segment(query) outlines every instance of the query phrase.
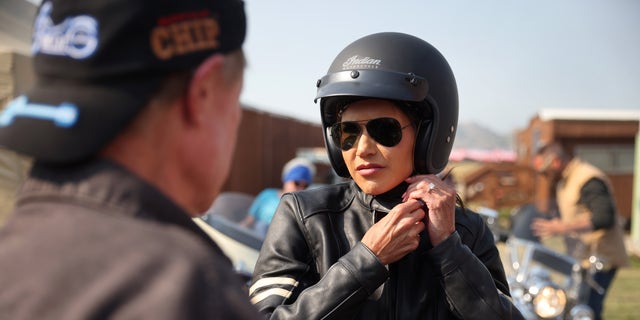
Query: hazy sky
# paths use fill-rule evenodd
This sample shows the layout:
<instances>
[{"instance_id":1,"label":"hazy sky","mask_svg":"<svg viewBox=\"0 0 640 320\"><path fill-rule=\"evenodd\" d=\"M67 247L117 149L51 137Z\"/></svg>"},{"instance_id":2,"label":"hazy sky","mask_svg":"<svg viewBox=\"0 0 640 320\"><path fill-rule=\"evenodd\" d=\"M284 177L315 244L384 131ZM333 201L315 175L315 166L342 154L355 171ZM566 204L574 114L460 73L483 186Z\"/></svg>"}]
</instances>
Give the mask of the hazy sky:
<instances>
[{"instance_id":1,"label":"hazy sky","mask_svg":"<svg viewBox=\"0 0 640 320\"><path fill-rule=\"evenodd\" d=\"M319 108L314 102L316 80L323 76L339 51L351 42L367 34L384 31L398 31L416 35L436 46L448 60L457 78L460 98L460 122L472 121L501 133L508 133L525 127L541 108L606 109L640 110L640 0L608 0L432 1L428 0L366 1L327 0L310 2L287 0L245 0L249 24L245 50L249 62L241 102L255 108L319 123Z\"/></svg>"},{"instance_id":2,"label":"hazy sky","mask_svg":"<svg viewBox=\"0 0 640 320\"><path fill-rule=\"evenodd\" d=\"M460 121L477 123L503 134L525 128L541 108L576 109L611 109L640 110L640 0L458 0L444 1L422 0L326 0L309 2L296 0L245 0L248 19L248 31L245 51L249 62L241 102L252 107L316 123L320 123L319 108L314 102L316 81L324 75L333 59L346 45L367 34L385 31L406 32L422 38L439 49L448 60L457 78L460 101Z\"/></svg>"}]
</instances>

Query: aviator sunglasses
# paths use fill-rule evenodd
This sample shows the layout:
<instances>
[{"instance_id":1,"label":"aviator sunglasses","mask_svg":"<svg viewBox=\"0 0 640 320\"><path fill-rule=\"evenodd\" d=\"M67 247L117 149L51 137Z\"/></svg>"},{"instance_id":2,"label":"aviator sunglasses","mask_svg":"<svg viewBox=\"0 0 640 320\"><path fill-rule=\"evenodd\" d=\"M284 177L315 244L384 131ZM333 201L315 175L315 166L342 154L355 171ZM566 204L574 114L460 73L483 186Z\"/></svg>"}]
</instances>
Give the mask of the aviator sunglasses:
<instances>
[{"instance_id":1,"label":"aviator sunglasses","mask_svg":"<svg viewBox=\"0 0 640 320\"><path fill-rule=\"evenodd\" d=\"M368 120L339 122L331 125L331 136L335 145L339 146L344 152L352 148L362 133L362 124L365 123L364 127L366 128L368 135L378 143L386 147L392 147L397 145L402 139L402 130L410 126L411 124L402 126L397 119L386 117Z\"/></svg>"}]
</instances>

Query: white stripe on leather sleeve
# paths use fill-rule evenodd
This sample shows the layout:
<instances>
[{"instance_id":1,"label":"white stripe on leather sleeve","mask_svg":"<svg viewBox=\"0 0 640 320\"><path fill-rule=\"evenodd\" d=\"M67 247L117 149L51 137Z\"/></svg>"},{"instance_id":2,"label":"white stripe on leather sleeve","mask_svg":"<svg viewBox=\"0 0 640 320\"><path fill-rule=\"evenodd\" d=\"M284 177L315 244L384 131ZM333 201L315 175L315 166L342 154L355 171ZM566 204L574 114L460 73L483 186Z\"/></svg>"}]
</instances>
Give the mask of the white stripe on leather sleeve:
<instances>
[{"instance_id":1,"label":"white stripe on leather sleeve","mask_svg":"<svg viewBox=\"0 0 640 320\"><path fill-rule=\"evenodd\" d=\"M254 304L258 303L268 297L272 295L276 295L284 297L285 299L290 297L292 292L292 291L287 290L279 288L272 288L260 293L250 299L251 303Z\"/></svg>"},{"instance_id":2,"label":"white stripe on leather sleeve","mask_svg":"<svg viewBox=\"0 0 640 320\"><path fill-rule=\"evenodd\" d=\"M263 278L257 281L250 287L249 292L250 296L254 291L259 289L263 287L275 285L290 285L294 287L294 288L298 285L298 281L292 278L284 277L272 277L268 278Z\"/></svg>"}]
</instances>

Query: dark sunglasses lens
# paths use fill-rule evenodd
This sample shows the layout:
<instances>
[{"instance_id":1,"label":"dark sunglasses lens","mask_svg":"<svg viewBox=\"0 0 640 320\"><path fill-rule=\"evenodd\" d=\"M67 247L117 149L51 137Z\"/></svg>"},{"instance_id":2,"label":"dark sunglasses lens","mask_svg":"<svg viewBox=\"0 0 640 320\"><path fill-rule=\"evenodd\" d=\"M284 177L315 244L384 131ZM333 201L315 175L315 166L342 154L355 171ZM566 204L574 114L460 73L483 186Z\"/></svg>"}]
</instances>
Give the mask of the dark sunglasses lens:
<instances>
[{"instance_id":1,"label":"dark sunglasses lens","mask_svg":"<svg viewBox=\"0 0 640 320\"><path fill-rule=\"evenodd\" d=\"M361 133L361 129L357 122L342 122L335 124L332 128L332 136L336 145L340 146L341 149L345 151L350 149L353 147Z\"/></svg>"},{"instance_id":2,"label":"dark sunglasses lens","mask_svg":"<svg viewBox=\"0 0 640 320\"><path fill-rule=\"evenodd\" d=\"M340 145L341 133L341 125L340 123L336 123L332 125L330 129L330 134L334 144L338 146Z\"/></svg>"},{"instance_id":3,"label":"dark sunglasses lens","mask_svg":"<svg viewBox=\"0 0 640 320\"><path fill-rule=\"evenodd\" d=\"M392 147L396 145L401 141L402 137L402 128L400 124L396 119L392 118L378 118L370 120L366 125L366 128L369 135L375 140L382 145L388 147Z\"/></svg>"}]
</instances>

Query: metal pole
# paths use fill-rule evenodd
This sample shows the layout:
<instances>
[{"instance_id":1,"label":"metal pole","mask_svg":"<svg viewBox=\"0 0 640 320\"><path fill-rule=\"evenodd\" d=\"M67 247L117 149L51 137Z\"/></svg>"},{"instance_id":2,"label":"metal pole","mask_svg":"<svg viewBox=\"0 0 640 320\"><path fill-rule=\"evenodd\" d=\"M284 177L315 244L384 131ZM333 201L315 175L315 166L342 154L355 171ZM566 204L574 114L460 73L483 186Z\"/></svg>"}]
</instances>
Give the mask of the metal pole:
<instances>
[{"instance_id":1,"label":"metal pole","mask_svg":"<svg viewBox=\"0 0 640 320\"><path fill-rule=\"evenodd\" d=\"M634 172L632 196L631 225L630 253L640 256L640 118L639 121L639 129L635 139Z\"/></svg>"}]
</instances>

